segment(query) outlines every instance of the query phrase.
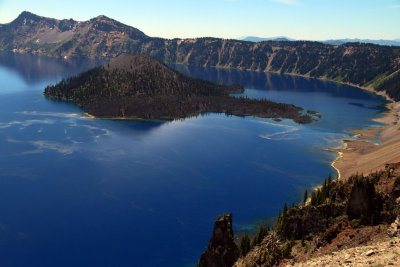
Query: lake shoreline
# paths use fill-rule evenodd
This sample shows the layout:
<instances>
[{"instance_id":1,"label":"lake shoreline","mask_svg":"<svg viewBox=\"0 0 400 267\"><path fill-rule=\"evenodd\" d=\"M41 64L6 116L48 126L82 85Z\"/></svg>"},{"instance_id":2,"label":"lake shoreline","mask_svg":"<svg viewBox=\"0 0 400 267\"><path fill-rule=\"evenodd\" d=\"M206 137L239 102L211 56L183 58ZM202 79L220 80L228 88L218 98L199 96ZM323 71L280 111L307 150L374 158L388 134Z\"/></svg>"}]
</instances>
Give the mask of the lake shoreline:
<instances>
[{"instance_id":1,"label":"lake shoreline","mask_svg":"<svg viewBox=\"0 0 400 267\"><path fill-rule=\"evenodd\" d=\"M395 101L389 97L383 92L376 92L371 88L358 87L385 97L390 103L385 104L388 111L383 113L382 117L371 120L383 124L381 127L368 127L365 129L353 129L349 130L362 140L342 139L343 146L338 148L329 148L328 150L334 151L339 153L338 157L332 162L332 167L336 169L338 173L338 179L347 179L353 174L361 174L366 175L384 169L386 164L391 163L395 163L400 161L400 137L399 133L400 113L400 102ZM379 141L379 144L375 144L371 141Z\"/></svg>"},{"instance_id":2,"label":"lake shoreline","mask_svg":"<svg viewBox=\"0 0 400 267\"><path fill-rule=\"evenodd\" d=\"M337 179L347 179L353 174L362 174L366 175L384 169L386 164L400 162L400 103L391 98L385 91L378 91L371 86L365 87L346 82L337 81L324 77L319 78L293 73L284 73L284 74L301 77L333 82L358 88L383 97L390 102L385 105L388 111L382 113L383 117L373 119L372 121L384 124L379 127L368 127L364 129L353 129L347 130L363 140L342 139L342 147L329 148L326 150L337 152L338 155L331 165L337 172ZM379 141L380 144L375 144L371 141Z\"/></svg>"},{"instance_id":3,"label":"lake shoreline","mask_svg":"<svg viewBox=\"0 0 400 267\"><path fill-rule=\"evenodd\" d=\"M351 174L360 173L367 174L384 168L386 164L400 161L400 153L394 153L394 147L397 143L400 149L400 136L396 139L396 126L400 116L400 102L396 102L383 91L376 91L372 86L361 86L346 82L337 81L324 77L313 77L296 73L282 73L271 71L265 71L243 70L248 71L281 74L325 81L346 85L358 88L383 97L390 102L385 105L388 110L382 118L377 118L372 120L386 125L378 127L368 127L365 129L353 129L347 130L363 140L343 139L342 141L343 145L340 147L326 149L339 153L330 166L335 169L338 175L338 179L347 179ZM134 120L143 121L146 120L138 117L113 117L95 116L85 112L86 117L95 118L117 120ZM235 68L228 68L217 66L210 68L223 69L231 69L242 70ZM374 157L379 156L382 158L383 155L384 160L374 161ZM378 141L382 144L378 145L372 143L371 141ZM177 63L176 65L183 65L190 66L190 65ZM386 144L389 139L391 141L390 145ZM393 158L389 154L394 154Z\"/></svg>"},{"instance_id":4,"label":"lake shoreline","mask_svg":"<svg viewBox=\"0 0 400 267\"><path fill-rule=\"evenodd\" d=\"M386 125L380 127L368 127L365 129L350 129L349 132L353 133L362 140L344 139L342 141L343 145L335 148L328 148L327 150L336 152L339 154L331 164L331 167L335 169L338 175L338 179L346 179L352 174L359 173L368 174L377 170L384 168L385 164L393 162L395 159L400 161L400 154L394 158L387 159L387 156L385 162L379 161L379 164L368 164L368 167L363 166L372 161L376 153L375 151L379 150L380 155L393 152L390 149L386 152L385 146L376 145L371 142L372 140L376 140L382 143L382 137L375 134L390 131L391 133L389 139L395 135L394 126ZM390 102L385 105L388 110L382 118L378 118L371 120L385 124L394 124L391 121L395 114L400 114L400 111L395 111L394 105L400 102L396 102L383 91L377 91L371 86L365 87L346 82L337 81L324 77L312 77L308 75L304 75L295 73L281 73L272 71L252 71L256 72L261 72L287 75L332 82L358 88L383 97ZM145 121L147 120L139 117L132 117L96 116L86 112L85 115L89 118L116 120L128 120ZM232 69L241 70L236 68L228 68L217 66L210 68L221 69ZM183 65L190 66L190 65L177 63L176 65ZM398 142L400 147L400 136ZM246 71L251 71L253 70L243 70Z\"/></svg>"},{"instance_id":5,"label":"lake shoreline","mask_svg":"<svg viewBox=\"0 0 400 267\"><path fill-rule=\"evenodd\" d=\"M385 124L379 127L372 127L370 126L365 129L349 129L348 131L355 134L359 138L364 140L358 140L342 139L343 146L332 148L326 150L337 152L338 155L330 166L335 169L337 173L337 179L347 179L353 174L357 173L366 175L379 170L384 169L386 164L400 162L400 134L399 136L400 124L400 103L391 98L385 91L378 91L371 86L366 87L346 82L337 81L324 77L312 77L308 75L304 75L295 73L282 73L287 75L332 82L355 87L383 97L390 102L385 105L388 111L383 113L383 117L373 119L372 121ZM282 74L278 72L264 71L266 73L271 73ZM370 141L379 141L378 146ZM380 160L376 160L378 156Z\"/></svg>"},{"instance_id":6,"label":"lake shoreline","mask_svg":"<svg viewBox=\"0 0 400 267\"><path fill-rule=\"evenodd\" d=\"M372 121L385 124L379 127L372 127L370 126L365 129L353 129L347 130L363 140L342 139L342 147L329 148L326 150L337 152L338 155L331 165L337 172L337 179L347 179L353 174L362 174L366 175L384 169L386 164L400 162L400 131L400 103L391 98L385 91L377 91L372 86L365 87L346 82L337 81L323 77L318 78L294 73L286 73L284 74L295 76L333 82L358 88L383 97L390 102L385 105L388 111L382 113L383 117L373 119ZM370 141L380 141L380 144L375 144Z\"/></svg>"}]
</instances>

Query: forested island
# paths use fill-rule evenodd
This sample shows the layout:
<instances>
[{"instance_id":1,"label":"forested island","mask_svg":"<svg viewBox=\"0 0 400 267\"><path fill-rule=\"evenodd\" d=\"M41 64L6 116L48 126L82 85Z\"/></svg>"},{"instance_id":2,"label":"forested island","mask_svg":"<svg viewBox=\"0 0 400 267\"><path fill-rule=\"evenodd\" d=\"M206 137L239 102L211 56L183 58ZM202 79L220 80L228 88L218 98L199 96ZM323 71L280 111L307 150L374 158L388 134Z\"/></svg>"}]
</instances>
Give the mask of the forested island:
<instances>
[{"instance_id":1,"label":"forested island","mask_svg":"<svg viewBox=\"0 0 400 267\"><path fill-rule=\"evenodd\" d=\"M100 117L111 117L153 119L178 119L198 115L204 112L215 112L241 116L254 116L268 118L289 118L299 123L307 123L314 120L310 112L303 114L303 109L290 104L277 103L266 100L260 100L230 96L231 93L242 93L244 89L240 84L220 85L207 81L188 77L170 68L164 64L146 55L121 55L104 65L82 73L75 77L64 79L56 85L52 85L45 88L44 95L53 99L68 101L72 101L92 115Z\"/></svg>"}]
</instances>

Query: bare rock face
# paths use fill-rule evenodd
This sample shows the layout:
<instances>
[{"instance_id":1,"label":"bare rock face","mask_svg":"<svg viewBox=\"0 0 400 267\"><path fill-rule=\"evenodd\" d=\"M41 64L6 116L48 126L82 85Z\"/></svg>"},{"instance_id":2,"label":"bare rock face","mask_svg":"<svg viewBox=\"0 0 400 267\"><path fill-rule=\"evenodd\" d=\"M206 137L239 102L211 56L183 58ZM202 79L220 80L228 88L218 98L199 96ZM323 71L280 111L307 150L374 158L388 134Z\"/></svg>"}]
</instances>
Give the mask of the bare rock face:
<instances>
[{"instance_id":1,"label":"bare rock face","mask_svg":"<svg viewBox=\"0 0 400 267\"><path fill-rule=\"evenodd\" d=\"M248 253L245 257L240 259L235 263L234 267L262 266L274 266L279 262L282 257L282 248L280 240L278 235L272 230L264 239L261 243Z\"/></svg>"},{"instance_id":2,"label":"bare rock face","mask_svg":"<svg viewBox=\"0 0 400 267\"><path fill-rule=\"evenodd\" d=\"M388 235L391 237L400 237L400 217L397 217L397 218L390 226L388 230Z\"/></svg>"},{"instance_id":3,"label":"bare rock face","mask_svg":"<svg viewBox=\"0 0 400 267\"><path fill-rule=\"evenodd\" d=\"M396 198L399 198L400 196L400 177L399 178L398 176L394 182L392 191L392 195Z\"/></svg>"},{"instance_id":4,"label":"bare rock face","mask_svg":"<svg viewBox=\"0 0 400 267\"><path fill-rule=\"evenodd\" d=\"M201 255L199 263L199 267L231 267L239 257L239 251L234 241L234 236L232 228L232 214L229 214L217 219L214 226L213 235L209 243L207 250Z\"/></svg>"}]
</instances>

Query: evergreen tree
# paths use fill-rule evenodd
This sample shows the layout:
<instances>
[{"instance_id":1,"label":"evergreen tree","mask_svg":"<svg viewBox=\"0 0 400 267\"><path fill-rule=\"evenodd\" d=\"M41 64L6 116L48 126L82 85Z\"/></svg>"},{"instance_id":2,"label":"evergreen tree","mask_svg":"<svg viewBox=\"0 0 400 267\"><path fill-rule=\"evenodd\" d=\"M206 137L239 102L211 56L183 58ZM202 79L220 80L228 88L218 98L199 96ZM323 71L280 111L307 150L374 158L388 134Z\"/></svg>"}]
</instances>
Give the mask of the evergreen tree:
<instances>
[{"instance_id":1,"label":"evergreen tree","mask_svg":"<svg viewBox=\"0 0 400 267\"><path fill-rule=\"evenodd\" d=\"M313 191L311 194L311 205L314 206L318 205L317 195L316 191Z\"/></svg>"},{"instance_id":2,"label":"evergreen tree","mask_svg":"<svg viewBox=\"0 0 400 267\"><path fill-rule=\"evenodd\" d=\"M261 243L264 238L268 233L270 229L270 227L269 226L265 227L261 224L260 223L259 229L257 233L253 238L252 242L251 243L251 248L253 248Z\"/></svg>"},{"instance_id":3,"label":"evergreen tree","mask_svg":"<svg viewBox=\"0 0 400 267\"><path fill-rule=\"evenodd\" d=\"M287 215L288 207L287 209L287 204L285 201L283 211L283 215L286 216Z\"/></svg>"},{"instance_id":4,"label":"evergreen tree","mask_svg":"<svg viewBox=\"0 0 400 267\"><path fill-rule=\"evenodd\" d=\"M304 193L303 200L303 204L305 205L307 201L308 197L308 193L307 188Z\"/></svg>"},{"instance_id":5,"label":"evergreen tree","mask_svg":"<svg viewBox=\"0 0 400 267\"><path fill-rule=\"evenodd\" d=\"M250 250L251 249L250 244L250 239L248 234L247 233L241 238L239 246L240 253L240 256L243 257L247 255L247 254Z\"/></svg>"}]
</instances>

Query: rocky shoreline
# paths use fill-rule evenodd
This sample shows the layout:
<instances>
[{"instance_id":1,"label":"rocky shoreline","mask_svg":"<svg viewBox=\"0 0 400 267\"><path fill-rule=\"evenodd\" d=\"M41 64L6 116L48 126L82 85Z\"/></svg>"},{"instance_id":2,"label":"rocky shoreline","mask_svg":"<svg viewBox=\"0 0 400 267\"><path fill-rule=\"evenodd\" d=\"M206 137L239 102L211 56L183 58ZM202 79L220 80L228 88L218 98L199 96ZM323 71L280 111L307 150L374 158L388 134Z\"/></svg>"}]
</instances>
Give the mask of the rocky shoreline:
<instances>
[{"instance_id":1,"label":"rocky shoreline","mask_svg":"<svg viewBox=\"0 0 400 267\"><path fill-rule=\"evenodd\" d=\"M388 111L383 117L373 120L384 125L383 126L377 127L369 127L365 129L357 130L350 130L350 132L357 134L360 140L343 140L343 147L339 148L329 148L333 151L340 152L337 158L332 164L333 167L338 170L341 179L346 179L356 173L362 173L366 175L384 169L387 163L400 162L400 133L399 129L400 117L400 102L394 101L384 94L379 94L385 96L387 100L391 102L386 105ZM380 144L376 144L370 141L378 141Z\"/></svg>"},{"instance_id":2,"label":"rocky shoreline","mask_svg":"<svg viewBox=\"0 0 400 267\"><path fill-rule=\"evenodd\" d=\"M383 117L373 120L385 125L378 127L371 127L360 130L349 130L365 140L343 140L343 147L330 149L339 153L337 159L331 164L338 172L339 176L337 180L326 180L322 186L315 189L310 199L306 202L287 208L286 204L274 227L265 234L259 243L251 247L245 255L239 254L237 260L233 266L240 267L255 266L364 266L368 265L381 266L398 266L400 250L400 137L399 133L400 103L394 101L383 93L378 92L391 102L387 104L388 111ZM242 240L236 245L241 254L243 244ZM379 145L370 141L380 141ZM230 250L234 249L230 242ZM232 266L229 264L217 266ZM252 241L257 238L258 232ZM199 266L209 266L203 264Z\"/></svg>"}]
</instances>

